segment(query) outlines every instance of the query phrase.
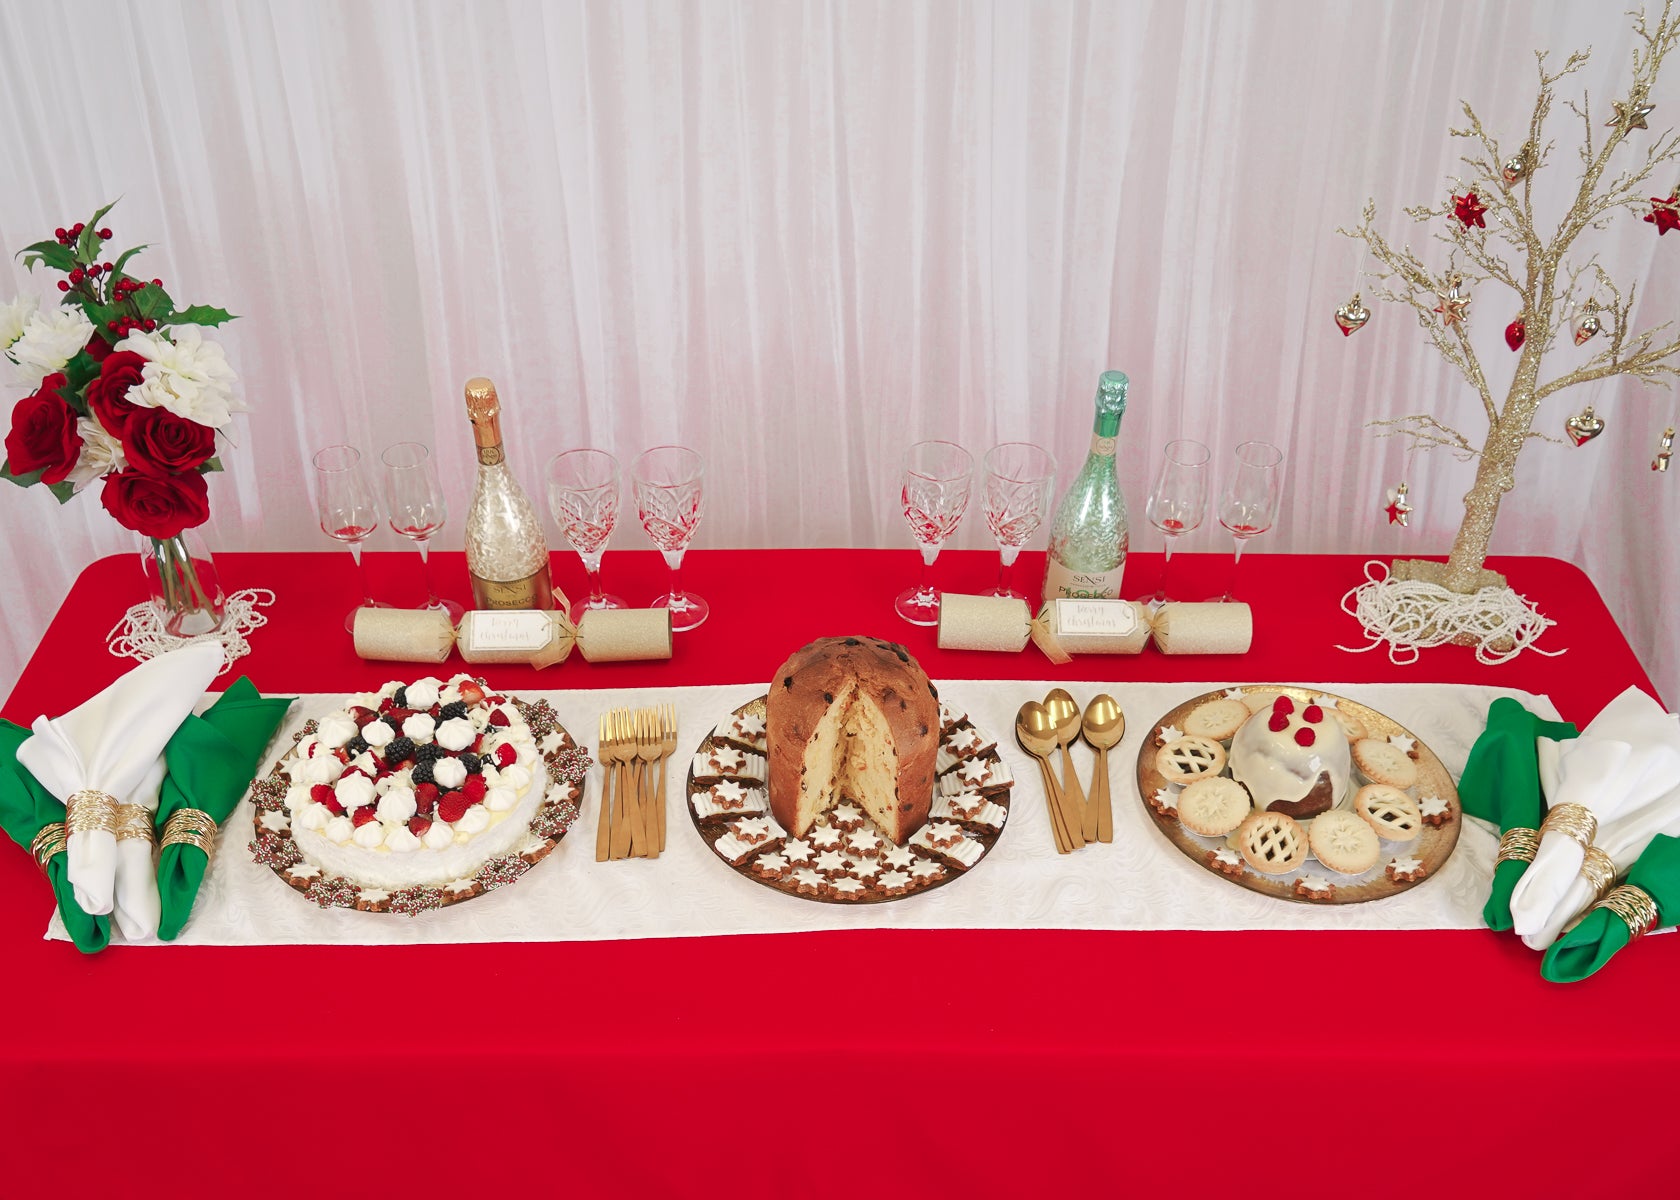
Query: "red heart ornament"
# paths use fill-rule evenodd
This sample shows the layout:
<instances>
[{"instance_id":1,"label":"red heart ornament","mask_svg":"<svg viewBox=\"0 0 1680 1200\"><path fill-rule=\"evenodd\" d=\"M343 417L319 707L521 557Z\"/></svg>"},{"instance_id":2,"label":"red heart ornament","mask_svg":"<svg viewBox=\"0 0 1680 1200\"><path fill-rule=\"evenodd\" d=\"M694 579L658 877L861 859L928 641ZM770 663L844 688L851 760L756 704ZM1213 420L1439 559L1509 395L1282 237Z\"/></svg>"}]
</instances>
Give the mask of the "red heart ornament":
<instances>
[{"instance_id":1,"label":"red heart ornament","mask_svg":"<svg viewBox=\"0 0 1680 1200\"><path fill-rule=\"evenodd\" d=\"M1515 352L1520 349L1526 340L1526 326L1524 320L1520 317L1511 322L1505 329L1505 338L1510 349Z\"/></svg>"}]
</instances>

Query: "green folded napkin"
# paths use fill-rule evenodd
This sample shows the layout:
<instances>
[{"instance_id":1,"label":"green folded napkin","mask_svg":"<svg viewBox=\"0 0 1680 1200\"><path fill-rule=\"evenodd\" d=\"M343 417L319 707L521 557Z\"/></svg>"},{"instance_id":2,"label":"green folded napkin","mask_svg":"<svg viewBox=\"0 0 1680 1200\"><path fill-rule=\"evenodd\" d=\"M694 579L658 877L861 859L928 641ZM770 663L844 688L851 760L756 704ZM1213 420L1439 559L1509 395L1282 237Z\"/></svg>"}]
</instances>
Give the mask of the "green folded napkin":
<instances>
[{"instance_id":1,"label":"green folded napkin","mask_svg":"<svg viewBox=\"0 0 1680 1200\"><path fill-rule=\"evenodd\" d=\"M173 813L189 808L205 812L219 824L227 818L251 784L263 752L289 708L293 698L264 698L245 676L233 683L202 716L188 716L166 745L165 756L168 771L161 789L154 823L161 843L166 824ZM188 919L210 861L204 851L193 845L177 843L162 847L157 873L161 910L158 937L173 941Z\"/></svg>"},{"instance_id":2,"label":"green folded napkin","mask_svg":"<svg viewBox=\"0 0 1680 1200\"><path fill-rule=\"evenodd\" d=\"M20 846L29 852L36 834L46 825L65 820L65 806L16 761L17 748L30 736L31 731L0 719L0 826ZM67 931L77 948L90 955L103 949L110 940L110 915L92 916L83 911L75 901L72 887L68 880L66 856L61 850L49 859L46 872Z\"/></svg>"},{"instance_id":3,"label":"green folded napkin","mask_svg":"<svg viewBox=\"0 0 1680 1200\"><path fill-rule=\"evenodd\" d=\"M1457 788L1464 813L1496 824L1502 833L1514 828L1538 829L1547 805L1540 783L1536 738L1567 740L1579 735L1573 724L1543 720L1509 697L1500 697L1490 706L1486 728L1473 747ZM1529 864L1515 860L1497 863L1483 918L1491 929L1503 931L1511 929L1510 899L1514 888Z\"/></svg>"},{"instance_id":4,"label":"green folded napkin","mask_svg":"<svg viewBox=\"0 0 1680 1200\"><path fill-rule=\"evenodd\" d=\"M1541 975L1551 982L1576 982L1595 973L1633 939L1627 921L1607 908L1593 907L1575 927L1562 935L1545 951ZM1680 923L1680 838L1658 834L1642 853L1627 875L1626 883L1644 890L1655 900L1659 911L1654 928L1664 928Z\"/></svg>"}]
</instances>

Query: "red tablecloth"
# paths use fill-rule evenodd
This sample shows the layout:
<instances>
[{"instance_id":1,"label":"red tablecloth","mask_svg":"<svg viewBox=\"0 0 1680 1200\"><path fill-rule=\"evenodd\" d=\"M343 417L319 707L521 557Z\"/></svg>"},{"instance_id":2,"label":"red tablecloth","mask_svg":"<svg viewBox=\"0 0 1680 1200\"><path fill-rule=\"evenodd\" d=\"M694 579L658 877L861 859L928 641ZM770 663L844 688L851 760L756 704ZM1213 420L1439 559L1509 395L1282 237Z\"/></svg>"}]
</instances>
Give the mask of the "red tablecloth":
<instances>
[{"instance_id":1,"label":"red tablecloth","mask_svg":"<svg viewBox=\"0 0 1680 1200\"><path fill-rule=\"evenodd\" d=\"M886 1195L1184 1193L1417 1195L1425 1192L1612 1196L1659 1185L1676 1170L1646 1138L1672 1110L1680 1037L1665 1021L1680 986L1680 938L1653 938L1583 985L1549 986L1516 940L1486 932L1330 933L880 931L646 941L382 948L320 947L115 949L91 958L41 938L49 897L23 850L0 853L0 934L6 978L0 1044L0 1194L63 1194L66 1179L147 1194L477 1195L533 1178L582 1194ZM916 572L912 551L699 551L685 564L684 583L711 599L713 617L665 663L494 670L503 689L649 686L766 680L787 653L815 636L861 632L903 639L934 677L1112 679L1123 704L1126 680L1476 682L1549 693L1565 717L1583 724L1628 683L1651 686L1587 577L1556 559L1492 562L1560 624L1541 643L1569 654L1484 668L1465 649L1437 649L1409 668L1333 648L1362 641L1337 599L1362 578L1362 558L1248 555L1238 588L1255 609L1255 646L1242 658L1088 657L1056 669L1037 654L939 653L932 633L897 621L890 599ZM225 555L218 561L229 587L270 586L279 598L239 667L268 693L374 686L403 667L358 661L339 622L357 594L347 555ZM124 669L101 641L140 588L136 563L124 556L95 563L78 581L2 711L18 722L75 705ZM656 593L665 573L653 552L608 555L608 584L638 604ZM414 555L370 555L377 594L399 604L422 599ZM992 584L996 556L948 552L935 569L942 587L979 592ZM1217 593L1230 559L1187 555L1173 570L1186 595ZM1560 1113L1610 1131L1578 1141L1613 1158L1570 1154L1552 1123ZM602 865L568 852L541 869L658 871L657 861ZM437 555L438 576L467 598L460 555ZM582 583L575 559L555 555L561 582L575 595ZM1147 587L1159 558L1136 555L1130 582Z\"/></svg>"}]
</instances>

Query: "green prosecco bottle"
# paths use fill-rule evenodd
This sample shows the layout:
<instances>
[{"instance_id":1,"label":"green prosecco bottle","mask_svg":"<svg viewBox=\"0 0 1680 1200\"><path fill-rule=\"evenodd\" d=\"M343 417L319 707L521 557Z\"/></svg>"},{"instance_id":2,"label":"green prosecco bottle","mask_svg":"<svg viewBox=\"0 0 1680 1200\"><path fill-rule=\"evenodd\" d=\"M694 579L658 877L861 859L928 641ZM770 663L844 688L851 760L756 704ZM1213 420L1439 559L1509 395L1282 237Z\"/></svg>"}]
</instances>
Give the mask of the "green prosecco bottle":
<instances>
[{"instance_id":1,"label":"green prosecco bottle","mask_svg":"<svg viewBox=\"0 0 1680 1200\"><path fill-rule=\"evenodd\" d=\"M1129 546L1129 526L1125 500L1117 475L1115 454L1120 423L1125 411L1129 381L1122 371L1103 372L1095 399L1094 432L1087 460L1057 506L1052 527L1043 598L1118 598Z\"/></svg>"}]
</instances>

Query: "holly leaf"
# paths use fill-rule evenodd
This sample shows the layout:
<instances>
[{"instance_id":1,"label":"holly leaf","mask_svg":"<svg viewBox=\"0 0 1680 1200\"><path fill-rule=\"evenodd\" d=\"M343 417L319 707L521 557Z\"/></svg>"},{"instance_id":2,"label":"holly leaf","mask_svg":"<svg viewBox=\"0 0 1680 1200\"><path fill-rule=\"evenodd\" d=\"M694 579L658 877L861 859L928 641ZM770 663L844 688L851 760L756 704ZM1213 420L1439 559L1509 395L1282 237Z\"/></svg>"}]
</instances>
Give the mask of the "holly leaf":
<instances>
[{"instance_id":1,"label":"holly leaf","mask_svg":"<svg viewBox=\"0 0 1680 1200\"><path fill-rule=\"evenodd\" d=\"M98 236L97 230L102 219L114 206L117 201L113 201L98 210L85 226L77 242L76 255L77 259L84 264L97 261L101 240Z\"/></svg>"},{"instance_id":2,"label":"holly leaf","mask_svg":"<svg viewBox=\"0 0 1680 1200\"><path fill-rule=\"evenodd\" d=\"M134 294L131 302L135 305L142 319L155 319L162 323L170 318L173 308L173 301L163 288L150 284Z\"/></svg>"},{"instance_id":3,"label":"holly leaf","mask_svg":"<svg viewBox=\"0 0 1680 1200\"><path fill-rule=\"evenodd\" d=\"M125 250L113 264L113 273L119 279L123 277L124 268L131 258L149 247L148 243Z\"/></svg>"},{"instance_id":4,"label":"holly leaf","mask_svg":"<svg viewBox=\"0 0 1680 1200\"><path fill-rule=\"evenodd\" d=\"M232 314L223 309L205 305L192 305L169 318L171 323L182 324L193 324L214 327L237 318L236 314Z\"/></svg>"},{"instance_id":5,"label":"holly leaf","mask_svg":"<svg viewBox=\"0 0 1680 1200\"><path fill-rule=\"evenodd\" d=\"M101 365L84 349L71 358L64 369L67 379L67 385L59 391L60 396L81 416L87 417L92 415L87 402L81 394L86 385L101 374Z\"/></svg>"},{"instance_id":6,"label":"holly leaf","mask_svg":"<svg viewBox=\"0 0 1680 1200\"><path fill-rule=\"evenodd\" d=\"M74 255L70 248L55 241L42 241L24 248L16 257L22 257L25 268L32 270L35 263L42 263L54 270L69 272L75 265Z\"/></svg>"}]
</instances>

